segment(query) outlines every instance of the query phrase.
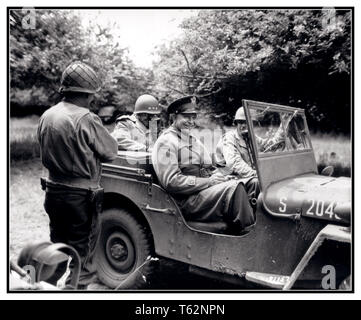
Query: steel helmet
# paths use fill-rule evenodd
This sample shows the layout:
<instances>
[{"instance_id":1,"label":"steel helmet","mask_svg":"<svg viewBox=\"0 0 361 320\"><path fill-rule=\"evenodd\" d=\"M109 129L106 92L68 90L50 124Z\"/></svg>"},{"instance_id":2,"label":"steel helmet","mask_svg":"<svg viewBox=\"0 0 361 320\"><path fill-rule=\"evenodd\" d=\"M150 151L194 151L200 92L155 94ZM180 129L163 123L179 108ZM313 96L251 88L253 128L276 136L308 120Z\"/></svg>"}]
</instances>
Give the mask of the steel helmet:
<instances>
[{"instance_id":1,"label":"steel helmet","mask_svg":"<svg viewBox=\"0 0 361 320\"><path fill-rule=\"evenodd\" d=\"M146 94L139 96L135 103L134 113L137 114L141 113L154 114L160 114L161 112L161 108L156 98L151 95Z\"/></svg>"},{"instance_id":2,"label":"steel helmet","mask_svg":"<svg viewBox=\"0 0 361 320\"><path fill-rule=\"evenodd\" d=\"M241 120L246 121L246 119L244 109L243 107L240 107L237 111L235 115L234 121L236 121Z\"/></svg>"},{"instance_id":3,"label":"steel helmet","mask_svg":"<svg viewBox=\"0 0 361 320\"><path fill-rule=\"evenodd\" d=\"M77 61L70 64L64 71L62 75L61 81L61 85L59 91L60 93L65 92L74 92L95 93L100 90L100 80L97 74L91 67L84 63L79 61Z\"/></svg>"}]
</instances>

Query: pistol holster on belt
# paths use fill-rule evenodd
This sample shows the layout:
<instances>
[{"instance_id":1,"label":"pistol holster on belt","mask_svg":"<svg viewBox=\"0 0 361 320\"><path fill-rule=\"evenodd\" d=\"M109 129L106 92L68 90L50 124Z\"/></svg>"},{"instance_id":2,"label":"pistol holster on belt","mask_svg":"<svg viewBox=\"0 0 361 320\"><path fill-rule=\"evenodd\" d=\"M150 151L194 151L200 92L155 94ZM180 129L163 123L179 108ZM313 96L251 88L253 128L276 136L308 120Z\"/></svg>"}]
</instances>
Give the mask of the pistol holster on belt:
<instances>
[{"instance_id":1,"label":"pistol holster on belt","mask_svg":"<svg viewBox=\"0 0 361 320\"><path fill-rule=\"evenodd\" d=\"M96 213L100 213L102 210L102 206L104 195L104 189L99 187L95 189L91 188L87 188L89 189L74 187L70 186L66 186L58 183L49 182L47 178L42 178L40 179L41 183L42 190L47 191L47 189L50 185L53 188L62 188L68 190L75 190L83 192L85 192L86 196L88 192L88 197L91 207Z\"/></svg>"}]
</instances>

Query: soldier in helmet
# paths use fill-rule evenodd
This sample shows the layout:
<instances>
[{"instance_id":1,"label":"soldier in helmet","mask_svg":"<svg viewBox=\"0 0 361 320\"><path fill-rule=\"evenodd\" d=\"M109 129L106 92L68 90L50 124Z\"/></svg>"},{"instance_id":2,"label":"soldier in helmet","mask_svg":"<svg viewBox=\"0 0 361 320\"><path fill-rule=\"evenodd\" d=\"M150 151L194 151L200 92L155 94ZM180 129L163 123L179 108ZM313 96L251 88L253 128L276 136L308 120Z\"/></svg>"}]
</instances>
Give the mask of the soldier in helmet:
<instances>
[{"instance_id":1,"label":"soldier in helmet","mask_svg":"<svg viewBox=\"0 0 361 320\"><path fill-rule=\"evenodd\" d=\"M227 221L236 234L255 223L255 218L244 187L243 180L230 180L218 170L213 170L211 157L202 142L191 134L191 130L194 126L197 113L196 107L197 97L188 96L177 100L170 104L167 111L172 119L172 125L161 134L154 146L152 154L153 167L160 183L177 201L186 219L193 221Z\"/></svg>"},{"instance_id":2,"label":"soldier in helmet","mask_svg":"<svg viewBox=\"0 0 361 320\"><path fill-rule=\"evenodd\" d=\"M161 108L158 103L157 99L150 95L144 94L137 99L135 104L134 113L130 116L122 116L117 119L115 128L111 135L117 140L119 150L138 151L149 151L152 146L152 140L155 140L157 135L158 127L157 121L159 120L159 116L161 112Z\"/></svg>"},{"instance_id":3,"label":"soldier in helmet","mask_svg":"<svg viewBox=\"0 0 361 320\"><path fill-rule=\"evenodd\" d=\"M253 167L251 161L251 156L246 142L243 136L244 131L247 130L246 118L245 116L243 106L237 110L234 119L234 123L236 126L236 130L231 130L225 133L220 140L217 145L215 159L218 166L222 168L229 168L228 174L235 174L241 178L251 178L257 176L256 170Z\"/></svg>"},{"instance_id":4,"label":"soldier in helmet","mask_svg":"<svg viewBox=\"0 0 361 320\"><path fill-rule=\"evenodd\" d=\"M216 165L224 172L235 175L239 178L249 180L246 186L247 194L248 192L250 198L257 198L260 191L259 189L259 185L256 171L253 164L248 143L247 127L246 118L243 107L240 107L235 114L234 122L236 126L236 130L231 130L225 133L217 144L215 158ZM276 134L272 139L267 140L256 136L257 142L261 150L266 150L268 146L283 139L280 134Z\"/></svg>"},{"instance_id":5,"label":"soldier in helmet","mask_svg":"<svg viewBox=\"0 0 361 320\"><path fill-rule=\"evenodd\" d=\"M114 160L117 154L117 144L115 140L102 124L100 118L89 110L94 94L100 90L100 81L95 71L89 66L81 62L72 62L62 74L60 92L63 96L63 100L46 111L40 118L37 135L40 146L42 162L49 172L47 180L42 179L42 186L46 193L44 206L50 220L50 237L52 242L62 242L72 246L77 250L82 260L82 270L79 282L79 288L85 287L95 279L95 266L92 261L99 232L98 214L101 207L102 191L99 185L101 170L101 163Z\"/></svg>"}]
</instances>

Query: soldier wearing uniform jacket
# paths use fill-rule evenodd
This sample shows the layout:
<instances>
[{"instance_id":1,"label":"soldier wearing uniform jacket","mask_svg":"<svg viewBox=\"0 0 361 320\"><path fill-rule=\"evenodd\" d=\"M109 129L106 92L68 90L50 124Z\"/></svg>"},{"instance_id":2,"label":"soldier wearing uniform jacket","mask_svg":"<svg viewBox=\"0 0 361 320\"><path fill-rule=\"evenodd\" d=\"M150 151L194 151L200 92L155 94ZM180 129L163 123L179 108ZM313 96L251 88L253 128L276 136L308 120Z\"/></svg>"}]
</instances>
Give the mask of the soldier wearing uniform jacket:
<instances>
[{"instance_id":1,"label":"soldier wearing uniform jacket","mask_svg":"<svg viewBox=\"0 0 361 320\"><path fill-rule=\"evenodd\" d=\"M170 104L167 111L173 119L172 125L161 134L154 146L152 154L153 166L160 183L177 201L186 219L193 221L226 221L236 233L254 224L255 218L244 187L245 180L230 180L217 170L213 170L211 157L201 142L189 132L194 126L197 113L196 106L197 99L191 95L177 100Z\"/></svg>"},{"instance_id":2,"label":"soldier wearing uniform jacket","mask_svg":"<svg viewBox=\"0 0 361 320\"><path fill-rule=\"evenodd\" d=\"M134 113L130 116L120 116L116 121L116 125L111 135L118 141L118 150L139 151L149 151L157 137L157 123L161 109L156 98L150 95L146 94L138 98L135 104Z\"/></svg>"},{"instance_id":3,"label":"soldier wearing uniform jacket","mask_svg":"<svg viewBox=\"0 0 361 320\"><path fill-rule=\"evenodd\" d=\"M236 126L236 130L231 130L225 133L217 144L215 158L216 164L220 167L225 167L229 169L228 173L237 175L241 178L247 178L256 177L257 175L256 171L251 162L251 157L249 153L249 149L245 140L243 137L242 132L247 129L246 124L246 119L243 107L240 107L235 114L234 122Z\"/></svg>"},{"instance_id":4,"label":"soldier wearing uniform jacket","mask_svg":"<svg viewBox=\"0 0 361 320\"><path fill-rule=\"evenodd\" d=\"M225 173L234 175L240 178L250 179L250 182L246 185L247 192L251 198L257 198L260 192L257 174L252 162L249 146L245 139L244 134L247 134L247 128L246 119L243 107L240 107L235 114L234 122L236 126L236 130L231 130L225 133L217 144L215 158L216 165ZM271 140L263 139L257 136L256 137L257 142L261 150L267 150L268 146L280 141L284 140L282 134L277 133Z\"/></svg>"},{"instance_id":5,"label":"soldier wearing uniform jacket","mask_svg":"<svg viewBox=\"0 0 361 320\"><path fill-rule=\"evenodd\" d=\"M92 68L81 62L74 62L67 67L62 74L60 92L64 97L62 101L45 112L40 118L37 135L40 146L42 164L50 171L47 179L42 181L43 188L46 192L44 206L50 221L50 238L52 242L61 242L72 246L77 250L82 262L82 268L79 281L79 288L84 288L96 278L96 270L93 258L96 245L100 230L98 216L101 207L102 195L102 190L99 185L101 173L101 163L115 160L117 153L117 143L104 126L98 116L89 111L89 106L93 99L94 93L100 90L100 82L96 73Z\"/></svg>"}]
</instances>

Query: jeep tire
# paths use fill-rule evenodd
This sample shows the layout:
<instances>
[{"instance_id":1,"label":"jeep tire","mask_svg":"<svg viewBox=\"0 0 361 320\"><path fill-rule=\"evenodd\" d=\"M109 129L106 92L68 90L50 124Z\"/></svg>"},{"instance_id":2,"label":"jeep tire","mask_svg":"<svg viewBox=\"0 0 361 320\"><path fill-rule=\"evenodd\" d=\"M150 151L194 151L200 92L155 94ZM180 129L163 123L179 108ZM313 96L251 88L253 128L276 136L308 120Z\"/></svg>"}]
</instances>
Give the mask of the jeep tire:
<instances>
[{"instance_id":1,"label":"jeep tire","mask_svg":"<svg viewBox=\"0 0 361 320\"><path fill-rule=\"evenodd\" d=\"M111 208L105 210L101 215L101 232L98 243L95 256L99 280L110 288L133 289L145 287L153 270L152 261L146 261L152 256L154 251L152 241L146 228L141 224L125 209Z\"/></svg>"}]
</instances>

